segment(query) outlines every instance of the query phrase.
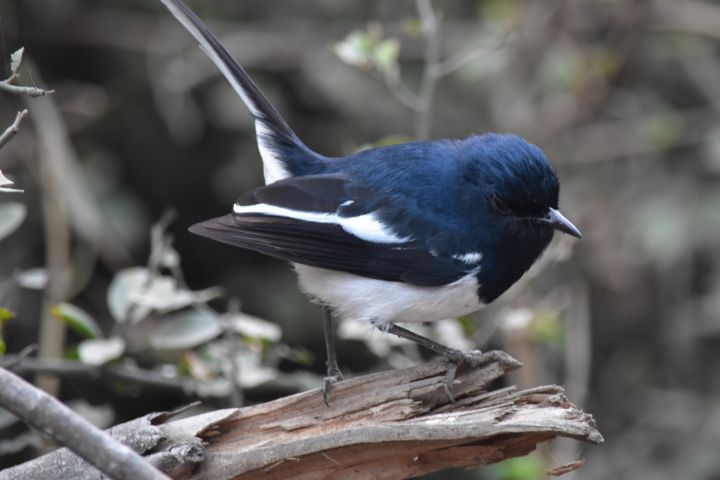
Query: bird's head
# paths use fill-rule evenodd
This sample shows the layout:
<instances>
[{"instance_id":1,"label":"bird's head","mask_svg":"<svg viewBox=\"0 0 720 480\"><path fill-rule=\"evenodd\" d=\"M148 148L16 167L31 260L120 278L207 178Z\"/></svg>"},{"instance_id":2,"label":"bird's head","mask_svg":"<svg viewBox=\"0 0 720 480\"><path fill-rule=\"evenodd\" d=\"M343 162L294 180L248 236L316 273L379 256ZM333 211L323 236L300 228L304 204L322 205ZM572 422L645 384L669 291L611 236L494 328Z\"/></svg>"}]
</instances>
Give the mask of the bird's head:
<instances>
[{"instance_id":1,"label":"bird's head","mask_svg":"<svg viewBox=\"0 0 720 480\"><path fill-rule=\"evenodd\" d=\"M485 215L491 217L510 230L534 230L551 238L554 229L582 239L580 231L560 213L558 208L559 186L557 175L540 149L515 135L497 134L486 134L468 139L471 145L470 151L474 160L470 172L472 183L479 186L483 194L480 199L481 205L472 205Z\"/></svg>"},{"instance_id":2,"label":"bird's head","mask_svg":"<svg viewBox=\"0 0 720 480\"><path fill-rule=\"evenodd\" d=\"M549 244L556 230L580 238L582 233L558 210L559 183L557 176L539 148L514 135L486 134L467 139L464 150L466 157L465 185L472 185L468 190L468 206L484 228L478 240L488 254L484 254L480 272L482 287L482 295L487 302L492 301L517 280L534 262Z\"/></svg>"}]
</instances>

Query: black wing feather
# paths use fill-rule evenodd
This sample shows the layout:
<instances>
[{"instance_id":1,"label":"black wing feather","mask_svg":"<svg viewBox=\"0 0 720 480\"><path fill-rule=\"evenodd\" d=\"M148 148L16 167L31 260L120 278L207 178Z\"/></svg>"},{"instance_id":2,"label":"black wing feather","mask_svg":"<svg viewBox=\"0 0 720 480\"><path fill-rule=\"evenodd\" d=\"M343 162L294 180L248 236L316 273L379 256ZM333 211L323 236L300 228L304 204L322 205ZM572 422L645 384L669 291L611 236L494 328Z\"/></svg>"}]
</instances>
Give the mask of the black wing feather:
<instances>
[{"instance_id":1,"label":"black wing feather","mask_svg":"<svg viewBox=\"0 0 720 480\"><path fill-rule=\"evenodd\" d=\"M449 256L436 254L423 242L412 240L400 243L378 243L362 239L346 231L336 223L319 223L289 216L271 215L252 210L252 206L262 204L301 212L330 213L343 217L362 215L371 212L381 212L385 209L398 210L382 196L345 174L335 173L319 175L292 177L256 189L242 197L237 203L242 207L239 212L199 223L190 228L192 232L231 245L254 250L287 261L379 279L428 286L436 286L450 283L471 272L474 268Z\"/></svg>"},{"instance_id":2,"label":"black wing feather","mask_svg":"<svg viewBox=\"0 0 720 480\"><path fill-rule=\"evenodd\" d=\"M360 239L346 232L339 225L309 222L284 217L265 215L237 215L231 214L199 223L190 228L191 232L228 244L257 251L264 254L288 261L316 267L340 271L377 279L402 282L423 286L436 286L448 284L467 274L469 270L458 268L457 262L433 256L425 249L413 244L377 244Z\"/></svg>"}]
</instances>

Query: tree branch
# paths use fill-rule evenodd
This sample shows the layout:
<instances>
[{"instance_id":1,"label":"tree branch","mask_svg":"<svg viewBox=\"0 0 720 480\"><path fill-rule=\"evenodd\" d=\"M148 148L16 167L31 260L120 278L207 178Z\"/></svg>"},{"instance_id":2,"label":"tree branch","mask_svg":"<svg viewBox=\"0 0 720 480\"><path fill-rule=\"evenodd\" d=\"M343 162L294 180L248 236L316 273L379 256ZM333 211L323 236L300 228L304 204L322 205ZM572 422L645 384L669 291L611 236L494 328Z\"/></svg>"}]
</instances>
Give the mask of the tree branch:
<instances>
[{"instance_id":1,"label":"tree branch","mask_svg":"<svg viewBox=\"0 0 720 480\"><path fill-rule=\"evenodd\" d=\"M529 453L540 443L561 436L597 443L602 441L591 416L575 408L565 397L561 387L549 386L518 391L513 387L488 392L487 385L519 366L517 361L500 351L497 360L479 368L460 370L454 390L458 403L449 404L442 388L447 364L441 359L411 368L377 373L340 382L332 391L329 409L324 404L319 389L240 409L224 409L166 423L169 414L154 414L112 429L112 433L140 452L153 452L149 459L175 478L212 479L309 479L313 478L386 479L408 478L451 467L474 467ZM87 466L72 460L72 455L64 449L1 472L0 480L35 478L62 463L73 478L89 478ZM560 467L562 471L580 467L578 462Z\"/></svg>"},{"instance_id":2,"label":"tree branch","mask_svg":"<svg viewBox=\"0 0 720 480\"><path fill-rule=\"evenodd\" d=\"M20 124L28 114L28 110L25 109L19 112L18 112L14 121L0 136L0 148L2 148L13 136L19 132Z\"/></svg>"},{"instance_id":3,"label":"tree branch","mask_svg":"<svg viewBox=\"0 0 720 480\"><path fill-rule=\"evenodd\" d=\"M0 367L0 406L6 409L74 451L78 455L113 479L166 479L166 476L145 462L143 458L131 449L111 437L94 426L57 400L8 371ZM25 478L38 478L33 476Z\"/></svg>"},{"instance_id":4,"label":"tree branch","mask_svg":"<svg viewBox=\"0 0 720 480\"><path fill-rule=\"evenodd\" d=\"M9 93L17 95L22 95L32 97L36 97L43 96L54 93L54 90L47 90L35 87L23 86L18 86L11 83L16 77L12 76L7 79L0 81L0 89Z\"/></svg>"},{"instance_id":5,"label":"tree branch","mask_svg":"<svg viewBox=\"0 0 720 480\"><path fill-rule=\"evenodd\" d=\"M167 391L191 397L229 399L232 393L232 387L224 388L211 380L199 380L180 376L168 377L155 370L142 368L124 363L112 363L100 366L88 365L78 361L58 359L26 357L21 359L21 354L16 355L8 354L0 362L0 366L23 376L41 374L50 375L66 379L80 379L109 383L122 382L148 389ZM281 372L278 377L266 383L247 390L257 394L289 394L308 389L320 382L322 378L313 374L301 375L295 374L286 374Z\"/></svg>"}]
</instances>

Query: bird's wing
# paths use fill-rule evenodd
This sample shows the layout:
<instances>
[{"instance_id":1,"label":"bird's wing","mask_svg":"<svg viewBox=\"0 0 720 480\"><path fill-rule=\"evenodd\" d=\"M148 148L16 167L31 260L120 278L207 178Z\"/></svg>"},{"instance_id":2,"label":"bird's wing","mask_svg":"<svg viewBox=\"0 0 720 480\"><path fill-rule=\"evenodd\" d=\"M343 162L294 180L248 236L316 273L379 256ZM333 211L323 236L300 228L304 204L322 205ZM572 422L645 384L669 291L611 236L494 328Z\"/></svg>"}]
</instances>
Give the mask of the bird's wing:
<instances>
[{"instance_id":1,"label":"bird's wing","mask_svg":"<svg viewBox=\"0 0 720 480\"><path fill-rule=\"evenodd\" d=\"M424 241L396 235L377 215L379 209L386 208L375 193L353 182L341 173L290 178L255 190L239 200L232 214L202 222L191 227L192 232L232 245L250 249L288 261L328 269L341 271L372 278L428 286L446 285L472 272L476 267L461 259L439 255L425 246Z\"/></svg>"},{"instance_id":2,"label":"bird's wing","mask_svg":"<svg viewBox=\"0 0 720 480\"><path fill-rule=\"evenodd\" d=\"M287 158L300 157L294 160L300 164L314 161L318 155L309 150L298 138L278 112L261 92L245 71L231 56L202 21L180 0L161 0L166 7L199 43L201 47L226 78L244 102L255 119L258 146L264 163L266 184L291 175L287 169L293 165L287 165Z\"/></svg>"}]
</instances>

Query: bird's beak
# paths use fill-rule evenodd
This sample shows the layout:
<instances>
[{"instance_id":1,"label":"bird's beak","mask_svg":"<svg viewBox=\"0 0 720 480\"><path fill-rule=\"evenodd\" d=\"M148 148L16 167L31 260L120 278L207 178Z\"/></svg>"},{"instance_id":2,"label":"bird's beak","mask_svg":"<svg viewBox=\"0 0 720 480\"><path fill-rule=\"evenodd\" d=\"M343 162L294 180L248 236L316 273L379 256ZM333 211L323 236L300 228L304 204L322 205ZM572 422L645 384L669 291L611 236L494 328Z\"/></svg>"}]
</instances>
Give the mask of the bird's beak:
<instances>
[{"instance_id":1,"label":"bird's beak","mask_svg":"<svg viewBox=\"0 0 720 480\"><path fill-rule=\"evenodd\" d=\"M540 221L543 223L548 224L553 228L560 231L578 238L582 238L581 232L566 218L556 209L550 208L546 216L542 217Z\"/></svg>"}]
</instances>

